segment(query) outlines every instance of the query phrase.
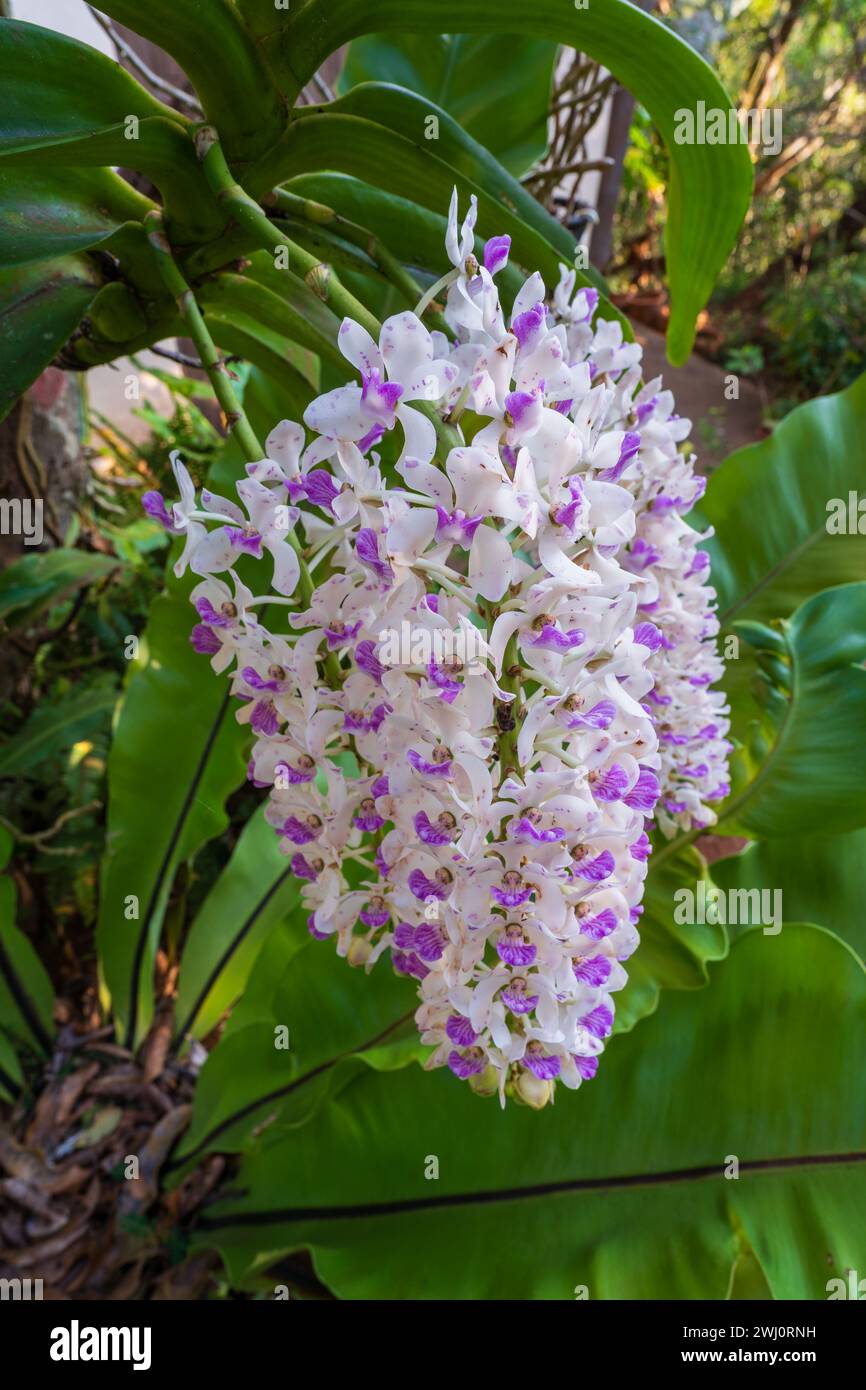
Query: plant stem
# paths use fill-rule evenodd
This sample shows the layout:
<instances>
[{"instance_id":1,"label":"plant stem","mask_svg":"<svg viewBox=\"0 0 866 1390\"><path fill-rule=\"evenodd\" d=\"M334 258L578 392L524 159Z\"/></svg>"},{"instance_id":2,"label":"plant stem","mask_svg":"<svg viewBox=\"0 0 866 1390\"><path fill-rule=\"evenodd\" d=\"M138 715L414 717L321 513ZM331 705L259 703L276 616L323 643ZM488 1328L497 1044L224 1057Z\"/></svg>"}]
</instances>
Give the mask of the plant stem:
<instances>
[{"instance_id":1,"label":"plant stem","mask_svg":"<svg viewBox=\"0 0 866 1390\"><path fill-rule=\"evenodd\" d=\"M381 325L376 317L341 284L330 265L319 260L292 241L272 223L265 212L235 180L224 156L217 133L213 127L206 125L197 128L195 134L196 151L208 184L218 200L224 205L239 226L253 235L262 247L273 252L275 244L287 247L293 270L301 275L309 287L341 318L349 317L366 329L377 342L381 331ZM446 424L430 402L415 401L411 404L428 417L434 425L438 442L437 455L442 463L450 449L463 443L458 431Z\"/></svg>"},{"instance_id":2,"label":"plant stem","mask_svg":"<svg viewBox=\"0 0 866 1390\"><path fill-rule=\"evenodd\" d=\"M311 225L326 228L362 250L401 294L408 305L413 308L422 297L423 289L378 236L325 205L278 188L262 200L265 206L272 205L279 210ZM425 312L432 325L452 337L452 332L443 316L438 310L428 307Z\"/></svg>"},{"instance_id":3,"label":"plant stem","mask_svg":"<svg viewBox=\"0 0 866 1390\"><path fill-rule=\"evenodd\" d=\"M248 462L257 462L267 456L245 414L199 308L192 290L186 282L174 259L164 231L161 213L155 210L145 216L148 237L165 284L176 300L182 320L196 346L202 366L209 378L230 428ZM299 570L298 594L305 608L310 604L314 587L299 541L294 531L288 531L286 537L298 556ZM343 682L339 661L332 652L323 659L333 689Z\"/></svg>"},{"instance_id":4,"label":"plant stem","mask_svg":"<svg viewBox=\"0 0 866 1390\"><path fill-rule=\"evenodd\" d=\"M232 385L225 364L214 343L192 291L177 265L165 234L161 212L154 210L146 215L144 220L149 242L152 248L165 285L174 298L185 326L195 344L203 368L207 374L226 419L227 426L238 442L248 461L255 462L265 457L265 453L246 417Z\"/></svg>"}]
</instances>

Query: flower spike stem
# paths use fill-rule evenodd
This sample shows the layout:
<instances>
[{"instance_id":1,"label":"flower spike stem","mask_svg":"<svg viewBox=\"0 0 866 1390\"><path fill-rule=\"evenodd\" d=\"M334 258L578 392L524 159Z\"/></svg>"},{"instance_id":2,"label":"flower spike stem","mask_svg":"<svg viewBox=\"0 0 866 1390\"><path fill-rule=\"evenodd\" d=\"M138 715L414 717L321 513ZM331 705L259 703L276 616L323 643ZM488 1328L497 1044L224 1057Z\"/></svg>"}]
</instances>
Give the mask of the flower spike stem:
<instances>
[{"instance_id":1,"label":"flower spike stem","mask_svg":"<svg viewBox=\"0 0 866 1390\"><path fill-rule=\"evenodd\" d=\"M300 273L317 295L340 317L350 316L376 337L380 327L377 319L349 292L344 288L328 264L320 261L289 238L271 221L265 212L235 180L226 161L216 131L206 124L198 128L195 134L195 148L210 188L239 226L255 237L263 248L273 251L275 245L283 245L288 249L293 269Z\"/></svg>"},{"instance_id":2,"label":"flower spike stem","mask_svg":"<svg viewBox=\"0 0 866 1390\"><path fill-rule=\"evenodd\" d=\"M248 461L255 462L265 457L265 453L245 415L233 388L224 363L214 343L192 291L175 262L166 236L160 211L153 210L144 217L148 238L165 285L176 301L181 316L198 352L202 367L207 374L225 416L230 431L238 441Z\"/></svg>"},{"instance_id":3,"label":"flower spike stem","mask_svg":"<svg viewBox=\"0 0 866 1390\"><path fill-rule=\"evenodd\" d=\"M408 305L414 307L422 295L422 288L378 236L324 204L279 188L264 197L263 204L315 227L319 227L331 232L363 250L385 276L402 295ZM451 339L454 335L443 314L427 305L424 310L431 326L443 332Z\"/></svg>"},{"instance_id":4,"label":"flower spike stem","mask_svg":"<svg viewBox=\"0 0 866 1390\"><path fill-rule=\"evenodd\" d=\"M262 460L267 455L245 414L193 293L175 262L165 233L160 211L152 210L145 218L148 238L166 287L176 300L183 322L196 346L202 367L207 374L227 421L230 431L237 440L247 461L252 463ZM302 553L302 546L293 530L286 537L298 555L300 570L298 589L303 606L308 606L314 590L314 584ZM339 683L339 665L330 653L325 661L330 677Z\"/></svg>"},{"instance_id":5,"label":"flower spike stem","mask_svg":"<svg viewBox=\"0 0 866 1390\"><path fill-rule=\"evenodd\" d=\"M291 266L340 319L349 317L361 325L378 341L382 324L341 283L331 267L300 247L275 226L264 211L234 179L222 151L216 131L209 125L198 127L195 136L196 150L208 183L215 195L225 206L238 225L255 237L263 248L272 252L276 244L288 248ZM429 417L436 429L442 462L450 449L463 443L457 431L447 425L428 402L418 401L414 405Z\"/></svg>"}]
</instances>

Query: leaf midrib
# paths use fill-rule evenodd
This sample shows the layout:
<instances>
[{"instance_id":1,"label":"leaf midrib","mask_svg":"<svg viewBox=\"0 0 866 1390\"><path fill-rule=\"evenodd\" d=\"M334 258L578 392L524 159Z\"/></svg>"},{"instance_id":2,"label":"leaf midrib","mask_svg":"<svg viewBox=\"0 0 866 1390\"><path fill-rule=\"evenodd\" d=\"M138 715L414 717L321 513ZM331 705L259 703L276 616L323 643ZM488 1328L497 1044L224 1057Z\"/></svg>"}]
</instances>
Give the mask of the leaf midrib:
<instances>
[{"instance_id":1,"label":"leaf midrib","mask_svg":"<svg viewBox=\"0 0 866 1390\"><path fill-rule=\"evenodd\" d=\"M269 1225L300 1221L322 1221L372 1218L405 1214L418 1211L529 1200L578 1192L615 1190L723 1178L724 1174L719 1163L709 1165L652 1173L581 1179L567 1179L533 1186L397 1200L393 1202L305 1208L285 1208L244 1213L229 1213L221 1217L203 1218L197 1224L198 1229L214 1231L228 1227ZM857 1151L843 1154L799 1155L740 1161L738 1173L782 1171L809 1167L866 1163L866 1152Z\"/></svg>"}]
</instances>

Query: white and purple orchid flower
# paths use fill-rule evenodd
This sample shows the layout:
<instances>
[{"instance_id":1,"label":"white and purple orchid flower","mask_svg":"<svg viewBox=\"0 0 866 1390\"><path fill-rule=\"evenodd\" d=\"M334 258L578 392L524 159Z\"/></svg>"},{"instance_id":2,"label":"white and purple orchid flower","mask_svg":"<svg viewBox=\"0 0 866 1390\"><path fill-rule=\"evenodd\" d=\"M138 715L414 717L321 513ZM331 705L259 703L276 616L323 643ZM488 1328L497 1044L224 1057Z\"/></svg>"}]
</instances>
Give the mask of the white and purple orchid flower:
<instances>
[{"instance_id":1,"label":"white and purple orchid flower","mask_svg":"<svg viewBox=\"0 0 866 1390\"><path fill-rule=\"evenodd\" d=\"M224 672L255 737L248 776L268 793L267 817L302 886L310 933L368 971L386 953L396 971L415 980L420 1000L416 1018L430 1067L446 1066L478 1092L541 1107L559 1082L573 1090L595 1075L634 950L653 824L664 834L713 824L713 804L726 794L728 732L713 604L700 537L684 519L702 487L681 445L690 432L660 382L640 383L640 347L624 342L619 323L596 318L598 295L564 269L551 301L538 274L524 282L506 322L493 276L508 262L509 238L495 237L475 256L475 203L459 226L455 193L448 222L447 334L430 334L416 313L400 313L384 322L378 343L350 319L340 326L339 347L360 378L313 400L301 425L282 421L237 489L241 506L203 492L200 505L184 464L173 460L182 499L169 510L157 493L145 498L148 512L187 541L177 567L199 574L193 644ZM270 596L253 597L234 570L242 556L272 559L272 587L284 602L297 588L298 565L285 533L286 516L315 560L313 597L273 633L261 621ZM416 401L459 420L458 400L474 431L438 459L436 429ZM403 439L394 471L382 465L376 446L397 426ZM386 638L409 627L414 645L403 661L386 656ZM443 633L479 640L442 656Z\"/></svg>"}]
</instances>

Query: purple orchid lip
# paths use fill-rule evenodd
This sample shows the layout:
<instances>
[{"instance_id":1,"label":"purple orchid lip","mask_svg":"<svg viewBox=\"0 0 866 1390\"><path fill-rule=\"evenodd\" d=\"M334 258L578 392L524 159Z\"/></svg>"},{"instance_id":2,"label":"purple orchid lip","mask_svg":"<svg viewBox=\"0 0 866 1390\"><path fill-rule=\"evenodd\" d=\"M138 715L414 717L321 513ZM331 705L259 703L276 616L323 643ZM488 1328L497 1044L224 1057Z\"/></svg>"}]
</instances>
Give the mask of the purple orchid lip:
<instances>
[{"instance_id":1,"label":"purple orchid lip","mask_svg":"<svg viewBox=\"0 0 866 1390\"><path fill-rule=\"evenodd\" d=\"M411 871L408 880L408 886L416 898L423 902L432 897L443 902L448 897L451 891L451 882L441 882L435 879L427 878L423 871L417 868Z\"/></svg>"},{"instance_id":2,"label":"purple orchid lip","mask_svg":"<svg viewBox=\"0 0 866 1390\"><path fill-rule=\"evenodd\" d=\"M427 667L428 678L439 691L440 698L451 705L461 692L463 688L461 684L450 677L442 667L431 661Z\"/></svg>"},{"instance_id":3,"label":"purple orchid lip","mask_svg":"<svg viewBox=\"0 0 866 1390\"><path fill-rule=\"evenodd\" d=\"M409 950L414 949L415 929L410 923L402 922L396 925L394 929L394 944L401 950Z\"/></svg>"},{"instance_id":4,"label":"purple orchid lip","mask_svg":"<svg viewBox=\"0 0 866 1390\"><path fill-rule=\"evenodd\" d=\"M524 1066L528 1068L538 1078L542 1080L553 1080L560 1075L562 1067L562 1059L558 1056L546 1054L539 1050L534 1050L533 1044L530 1044L522 1061Z\"/></svg>"},{"instance_id":5,"label":"purple orchid lip","mask_svg":"<svg viewBox=\"0 0 866 1390\"><path fill-rule=\"evenodd\" d=\"M501 905L510 908L521 906L528 901L534 891L531 886L520 888L499 888L494 885L490 887L490 892L495 901Z\"/></svg>"},{"instance_id":6,"label":"purple orchid lip","mask_svg":"<svg viewBox=\"0 0 866 1390\"><path fill-rule=\"evenodd\" d=\"M364 454L371 448L378 444L384 436L385 430L384 425L376 423L362 438L357 445L360 452Z\"/></svg>"},{"instance_id":7,"label":"purple orchid lip","mask_svg":"<svg viewBox=\"0 0 866 1390\"><path fill-rule=\"evenodd\" d=\"M354 659L358 668L381 685L385 669L376 654L376 643L370 639L366 639L357 644L354 651Z\"/></svg>"},{"instance_id":8,"label":"purple orchid lip","mask_svg":"<svg viewBox=\"0 0 866 1390\"><path fill-rule=\"evenodd\" d=\"M486 1065L483 1053L480 1048L471 1048L462 1055L455 1050L451 1052L447 1060L447 1065L460 1079L465 1079L482 1071Z\"/></svg>"},{"instance_id":9,"label":"purple orchid lip","mask_svg":"<svg viewBox=\"0 0 866 1390\"><path fill-rule=\"evenodd\" d=\"M374 833L383 827L386 823L384 818L374 812L366 813L358 812L353 817L354 823L362 830L368 833Z\"/></svg>"},{"instance_id":10,"label":"purple orchid lip","mask_svg":"<svg viewBox=\"0 0 866 1390\"><path fill-rule=\"evenodd\" d=\"M534 347L546 328L547 318L547 313L544 302L540 302L515 318L512 324L512 331L522 349L530 349Z\"/></svg>"},{"instance_id":11,"label":"purple orchid lip","mask_svg":"<svg viewBox=\"0 0 866 1390\"><path fill-rule=\"evenodd\" d=\"M315 769L297 769L286 763L283 762L276 765L275 770L275 774L279 774L289 785L296 785L312 781L315 775Z\"/></svg>"},{"instance_id":12,"label":"purple orchid lip","mask_svg":"<svg viewBox=\"0 0 866 1390\"><path fill-rule=\"evenodd\" d=\"M523 817L514 826L512 838L517 839L530 839L538 843L554 843L564 838L566 831L560 827L555 827L548 829L538 828L529 818Z\"/></svg>"},{"instance_id":13,"label":"purple orchid lip","mask_svg":"<svg viewBox=\"0 0 866 1390\"><path fill-rule=\"evenodd\" d=\"M190 634L190 641L195 651L200 654L213 655L222 650L222 641L212 627L202 623L195 624Z\"/></svg>"},{"instance_id":14,"label":"purple orchid lip","mask_svg":"<svg viewBox=\"0 0 866 1390\"><path fill-rule=\"evenodd\" d=\"M378 369L362 373L362 402L368 414L374 422L390 428L393 423L394 413L405 389L397 382L386 382Z\"/></svg>"},{"instance_id":15,"label":"purple orchid lip","mask_svg":"<svg viewBox=\"0 0 866 1390\"><path fill-rule=\"evenodd\" d=\"M243 680L252 690L278 692L287 689L287 682L276 677L261 677L252 666L247 666L242 669L241 674Z\"/></svg>"},{"instance_id":16,"label":"purple orchid lip","mask_svg":"<svg viewBox=\"0 0 866 1390\"><path fill-rule=\"evenodd\" d=\"M166 530L173 534L179 534L180 529L175 524L172 516L169 512L164 499L158 491L150 490L142 494L141 503L143 508L147 515L164 526Z\"/></svg>"},{"instance_id":17,"label":"purple orchid lip","mask_svg":"<svg viewBox=\"0 0 866 1390\"><path fill-rule=\"evenodd\" d=\"M535 960L537 953L537 948L520 937L506 933L496 942L496 951L502 961L510 965L524 967L531 965Z\"/></svg>"},{"instance_id":18,"label":"purple orchid lip","mask_svg":"<svg viewBox=\"0 0 866 1390\"><path fill-rule=\"evenodd\" d=\"M613 1024L613 1011L605 1005L599 1005L580 1019L581 1024L595 1037L601 1040L608 1036L612 1030Z\"/></svg>"},{"instance_id":19,"label":"purple orchid lip","mask_svg":"<svg viewBox=\"0 0 866 1390\"><path fill-rule=\"evenodd\" d=\"M385 925L388 921L390 917L390 913L385 903L380 907L372 907L372 899L367 907L359 912L359 918L363 924L374 929Z\"/></svg>"},{"instance_id":20,"label":"purple orchid lip","mask_svg":"<svg viewBox=\"0 0 866 1390\"><path fill-rule=\"evenodd\" d=\"M539 1002L539 994L531 995L525 992L525 988L516 988L516 980L509 985L504 987L499 994L501 999L512 1013L519 1015L527 1014L533 1011Z\"/></svg>"},{"instance_id":21,"label":"purple orchid lip","mask_svg":"<svg viewBox=\"0 0 866 1390\"><path fill-rule=\"evenodd\" d=\"M257 700L253 707L250 722L250 726L254 732L270 736L275 734L279 731L280 722L276 707L271 699Z\"/></svg>"},{"instance_id":22,"label":"purple orchid lip","mask_svg":"<svg viewBox=\"0 0 866 1390\"><path fill-rule=\"evenodd\" d=\"M620 452L617 462L614 466L603 471L598 476L600 481L616 482L637 453L641 444L641 437L638 433L626 432L621 445Z\"/></svg>"},{"instance_id":23,"label":"purple orchid lip","mask_svg":"<svg viewBox=\"0 0 866 1390\"><path fill-rule=\"evenodd\" d=\"M577 712L573 713L567 722L567 727L571 729L582 727L586 727L598 730L606 730L616 716L616 707L611 700L602 700L597 703L584 715Z\"/></svg>"},{"instance_id":24,"label":"purple orchid lip","mask_svg":"<svg viewBox=\"0 0 866 1390\"><path fill-rule=\"evenodd\" d=\"M652 812L661 792L660 784L655 774L649 768L641 768L637 781L628 793L622 798L624 803L633 809L640 810L648 814Z\"/></svg>"},{"instance_id":25,"label":"purple orchid lip","mask_svg":"<svg viewBox=\"0 0 866 1390\"><path fill-rule=\"evenodd\" d=\"M421 981L430 973L428 968L414 952L405 952L392 949L391 957L393 968L397 974L409 976Z\"/></svg>"},{"instance_id":26,"label":"purple orchid lip","mask_svg":"<svg viewBox=\"0 0 866 1390\"><path fill-rule=\"evenodd\" d=\"M415 929L414 936L415 951L424 962L433 963L439 960L444 955L445 944L442 934L437 926L431 923L423 923Z\"/></svg>"},{"instance_id":27,"label":"purple orchid lip","mask_svg":"<svg viewBox=\"0 0 866 1390\"><path fill-rule=\"evenodd\" d=\"M594 1078L598 1070L599 1061L597 1056L582 1057L574 1054L573 1059L578 1071L583 1080L590 1080Z\"/></svg>"},{"instance_id":28,"label":"purple orchid lip","mask_svg":"<svg viewBox=\"0 0 866 1390\"><path fill-rule=\"evenodd\" d=\"M359 561L371 570L384 586L390 586L393 580L393 576L390 565L380 558L377 533L368 527L363 527L357 534L355 544L355 552Z\"/></svg>"},{"instance_id":29,"label":"purple orchid lip","mask_svg":"<svg viewBox=\"0 0 866 1390\"><path fill-rule=\"evenodd\" d=\"M296 877L313 881L317 880L318 874L317 869L312 866L301 853L296 853L291 860L291 868Z\"/></svg>"},{"instance_id":30,"label":"purple orchid lip","mask_svg":"<svg viewBox=\"0 0 866 1390\"><path fill-rule=\"evenodd\" d=\"M532 427L540 423L543 407L540 395L534 392L515 391L510 393L506 396L505 403L506 412L512 423L513 427L519 430L524 430Z\"/></svg>"},{"instance_id":31,"label":"purple orchid lip","mask_svg":"<svg viewBox=\"0 0 866 1390\"><path fill-rule=\"evenodd\" d=\"M613 873L615 866L615 860L613 854L606 850L594 859L587 862L578 862L575 868L576 874L592 882L600 882L609 877Z\"/></svg>"},{"instance_id":32,"label":"purple orchid lip","mask_svg":"<svg viewBox=\"0 0 866 1390\"><path fill-rule=\"evenodd\" d=\"M434 777L451 778L452 760L449 758L439 762L432 762L425 760L415 749L408 749L407 754L407 760L416 771L426 776Z\"/></svg>"},{"instance_id":33,"label":"purple orchid lip","mask_svg":"<svg viewBox=\"0 0 866 1390\"><path fill-rule=\"evenodd\" d=\"M652 622L641 622L634 629L634 641L646 647L652 652L659 650L663 640L661 631Z\"/></svg>"},{"instance_id":34,"label":"purple orchid lip","mask_svg":"<svg viewBox=\"0 0 866 1390\"><path fill-rule=\"evenodd\" d=\"M322 828L321 824L318 829L314 829L294 816L288 816L280 828L280 833L297 845L309 844L321 835Z\"/></svg>"},{"instance_id":35,"label":"purple orchid lip","mask_svg":"<svg viewBox=\"0 0 866 1390\"><path fill-rule=\"evenodd\" d=\"M577 517L582 509L582 501L578 498L573 498L570 502L554 510L552 518L555 524L563 527L570 531L574 529Z\"/></svg>"},{"instance_id":36,"label":"purple orchid lip","mask_svg":"<svg viewBox=\"0 0 866 1390\"><path fill-rule=\"evenodd\" d=\"M221 629L230 628L236 620L222 613L218 612L207 597L203 596L194 601L194 606L201 619L210 626Z\"/></svg>"},{"instance_id":37,"label":"purple orchid lip","mask_svg":"<svg viewBox=\"0 0 866 1390\"><path fill-rule=\"evenodd\" d=\"M307 500L313 505L325 510L333 510L332 505L340 490L330 473L323 469L315 469L305 475L304 486Z\"/></svg>"},{"instance_id":38,"label":"purple orchid lip","mask_svg":"<svg viewBox=\"0 0 866 1390\"><path fill-rule=\"evenodd\" d=\"M612 971L612 963L606 956L597 956L573 962L573 972L577 981L595 987L599 987L607 981Z\"/></svg>"},{"instance_id":39,"label":"purple orchid lip","mask_svg":"<svg viewBox=\"0 0 866 1390\"><path fill-rule=\"evenodd\" d=\"M256 532L251 532L239 527L227 526L223 528L231 544L245 553L258 559L262 558L262 536Z\"/></svg>"},{"instance_id":40,"label":"purple orchid lip","mask_svg":"<svg viewBox=\"0 0 866 1390\"><path fill-rule=\"evenodd\" d=\"M581 934L589 936L592 940L600 940L611 934L617 927L616 915L611 908L605 908L597 914L592 916L578 916L579 929Z\"/></svg>"},{"instance_id":41,"label":"purple orchid lip","mask_svg":"<svg viewBox=\"0 0 866 1390\"><path fill-rule=\"evenodd\" d=\"M446 828L439 822L435 823L431 822L426 812L422 811L416 814L413 823L420 840L427 845L436 846L442 846L452 842L454 830Z\"/></svg>"},{"instance_id":42,"label":"purple orchid lip","mask_svg":"<svg viewBox=\"0 0 866 1390\"><path fill-rule=\"evenodd\" d=\"M650 400L637 406L635 413L638 426L641 426L649 417L653 412L658 403L658 399L657 395L653 395Z\"/></svg>"},{"instance_id":43,"label":"purple orchid lip","mask_svg":"<svg viewBox=\"0 0 866 1390\"><path fill-rule=\"evenodd\" d=\"M642 538L638 538L631 547L630 556L633 562L641 569L645 569L657 563L661 557L661 553Z\"/></svg>"},{"instance_id":44,"label":"purple orchid lip","mask_svg":"<svg viewBox=\"0 0 866 1390\"><path fill-rule=\"evenodd\" d=\"M645 830L629 848L629 852L631 857L641 862L646 862L652 851L652 846Z\"/></svg>"},{"instance_id":45,"label":"purple orchid lip","mask_svg":"<svg viewBox=\"0 0 866 1390\"><path fill-rule=\"evenodd\" d=\"M320 931L315 924L315 914L311 914L307 919L307 927L310 934L318 941L324 941L328 940L330 933Z\"/></svg>"},{"instance_id":46,"label":"purple orchid lip","mask_svg":"<svg viewBox=\"0 0 866 1390\"><path fill-rule=\"evenodd\" d=\"M564 633L553 624L545 623L537 634L527 639L527 644L534 647L561 653L567 652L583 644L586 638L585 632L577 628Z\"/></svg>"},{"instance_id":47,"label":"purple orchid lip","mask_svg":"<svg viewBox=\"0 0 866 1390\"><path fill-rule=\"evenodd\" d=\"M438 502L436 506L437 522L437 530L436 535L438 540L448 540L460 545L465 549L469 549L476 531L481 524L484 518L480 516L472 518L467 517L465 512L459 509L449 512Z\"/></svg>"},{"instance_id":48,"label":"purple orchid lip","mask_svg":"<svg viewBox=\"0 0 866 1390\"><path fill-rule=\"evenodd\" d=\"M477 1041L478 1035L467 1019L459 1015L451 1015L446 1022L445 1031L450 1041L458 1046L467 1047L471 1046Z\"/></svg>"},{"instance_id":49,"label":"purple orchid lip","mask_svg":"<svg viewBox=\"0 0 866 1390\"><path fill-rule=\"evenodd\" d=\"M606 802L613 802L621 799L628 786L628 776L624 769L618 764L614 764L603 773L597 772L590 773L589 780L593 796L598 800Z\"/></svg>"},{"instance_id":50,"label":"purple orchid lip","mask_svg":"<svg viewBox=\"0 0 866 1390\"><path fill-rule=\"evenodd\" d=\"M339 629L335 627L328 627L324 629L329 650L334 650L354 640L361 628L362 624L360 620L350 625L342 625Z\"/></svg>"},{"instance_id":51,"label":"purple orchid lip","mask_svg":"<svg viewBox=\"0 0 866 1390\"><path fill-rule=\"evenodd\" d=\"M504 234L490 238L485 244L483 256L484 267L491 275L495 275L498 271L504 268L508 261L511 245L511 235Z\"/></svg>"}]
</instances>

